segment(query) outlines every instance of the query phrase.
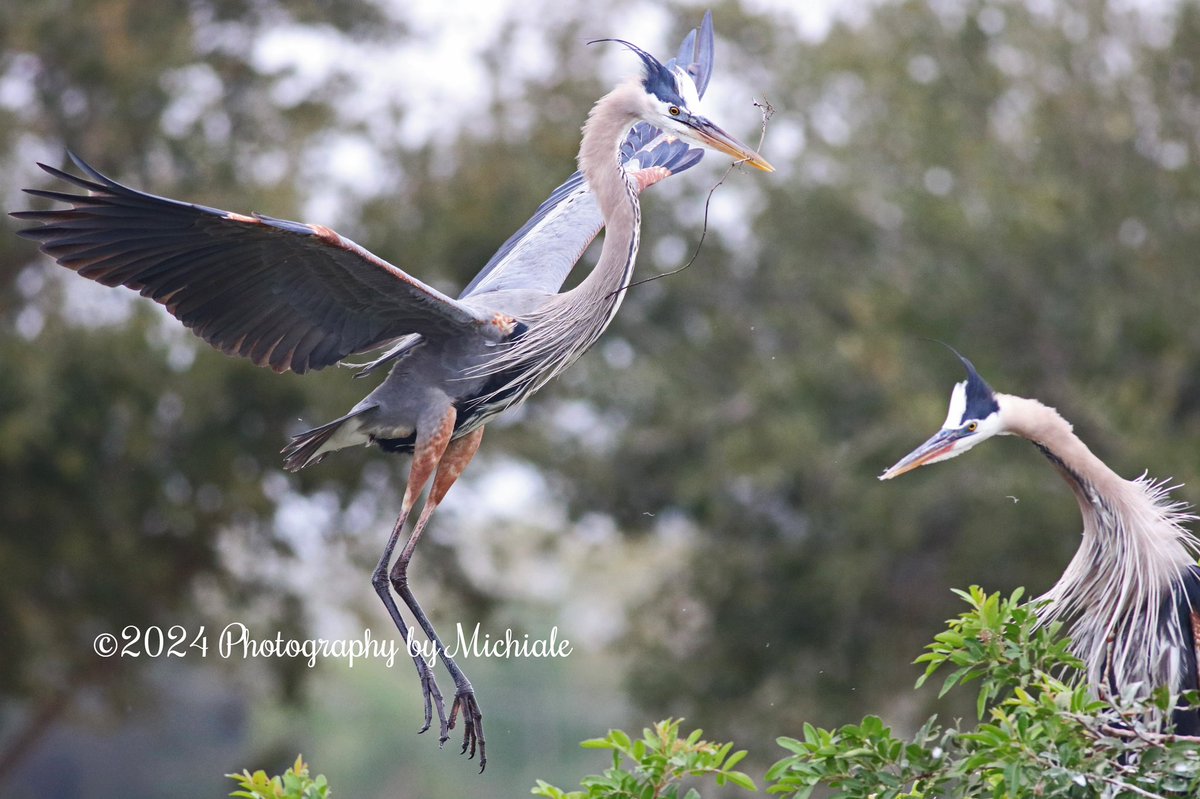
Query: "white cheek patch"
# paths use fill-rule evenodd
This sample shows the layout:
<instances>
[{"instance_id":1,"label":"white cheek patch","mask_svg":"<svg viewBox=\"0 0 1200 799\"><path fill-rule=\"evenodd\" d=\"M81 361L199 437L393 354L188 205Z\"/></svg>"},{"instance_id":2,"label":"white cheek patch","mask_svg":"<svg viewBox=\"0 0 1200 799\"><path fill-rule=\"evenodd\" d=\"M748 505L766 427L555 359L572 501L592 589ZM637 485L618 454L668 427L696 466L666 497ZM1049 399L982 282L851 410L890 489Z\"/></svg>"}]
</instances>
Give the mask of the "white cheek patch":
<instances>
[{"instance_id":1,"label":"white cheek patch","mask_svg":"<svg viewBox=\"0 0 1200 799\"><path fill-rule=\"evenodd\" d=\"M953 429L957 428L961 425L964 412L966 408L966 380L955 385L952 391L948 412L946 419L942 426L943 429Z\"/></svg>"},{"instance_id":2,"label":"white cheek patch","mask_svg":"<svg viewBox=\"0 0 1200 799\"><path fill-rule=\"evenodd\" d=\"M1000 412L993 412L988 416L978 421L977 435L976 438L980 440L1004 433L1002 429L1003 425Z\"/></svg>"}]
</instances>

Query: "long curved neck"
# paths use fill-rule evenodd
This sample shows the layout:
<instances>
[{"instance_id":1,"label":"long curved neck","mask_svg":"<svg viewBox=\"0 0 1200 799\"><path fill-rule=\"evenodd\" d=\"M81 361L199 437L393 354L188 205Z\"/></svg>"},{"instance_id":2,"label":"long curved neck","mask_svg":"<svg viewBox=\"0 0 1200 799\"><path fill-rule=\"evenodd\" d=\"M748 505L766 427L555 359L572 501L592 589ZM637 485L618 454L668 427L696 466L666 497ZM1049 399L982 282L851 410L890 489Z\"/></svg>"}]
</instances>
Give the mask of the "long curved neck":
<instances>
[{"instance_id":1,"label":"long curved neck","mask_svg":"<svg viewBox=\"0 0 1200 799\"><path fill-rule=\"evenodd\" d=\"M1178 691L1181 632L1174 615L1178 602L1183 601L1183 580L1194 561L1196 540L1183 524L1191 520L1179 503L1171 502L1166 486L1143 477L1131 482L1120 477L1088 449L1058 412L1034 400L999 395L1008 431L1032 441L1061 473L1077 498L1084 524L1079 549L1058 582L1040 598L1051 601L1044 611L1045 619L1075 618L1071 631L1076 653L1086 662L1091 684L1125 686L1140 683L1146 691L1163 684Z\"/></svg>"},{"instance_id":2,"label":"long curved neck","mask_svg":"<svg viewBox=\"0 0 1200 799\"><path fill-rule=\"evenodd\" d=\"M625 84L615 89L595 104L584 127L579 156L579 165L599 206L605 227L603 244L597 265L575 289L567 293L574 302L605 302L612 299L613 305L604 322L605 327L619 305L631 277L640 239L640 207L637 189L619 159L619 149L629 129L637 119L635 111L637 94L642 90L635 84Z\"/></svg>"},{"instance_id":3,"label":"long curved neck","mask_svg":"<svg viewBox=\"0 0 1200 799\"><path fill-rule=\"evenodd\" d=\"M644 92L638 82L620 85L594 105L584 126L578 162L599 207L605 226L602 249L596 266L575 288L555 296L539 314L538 329L524 345L531 351L553 352L538 380L547 380L580 356L598 339L616 314L631 278L640 240L640 209L637 186L626 171L618 154L630 128L638 119Z\"/></svg>"},{"instance_id":4,"label":"long curved neck","mask_svg":"<svg viewBox=\"0 0 1200 799\"><path fill-rule=\"evenodd\" d=\"M999 395L999 400L1004 410L1009 431L1034 443L1052 463L1074 492L1085 516L1096 511L1095 495L1110 496L1119 495L1122 485L1127 483L1092 452L1074 432L1072 426L1054 409L1035 400L1009 395Z\"/></svg>"},{"instance_id":5,"label":"long curved neck","mask_svg":"<svg viewBox=\"0 0 1200 799\"><path fill-rule=\"evenodd\" d=\"M498 350L481 374L507 373L505 383L492 394L505 393L509 404L519 402L571 364L597 340L615 315L630 279L639 243L640 211L636 186L620 162L619 149L630 127L639 119L645 91L635 82L617 88L595 104L585 125L579 156L580 167L599 206L606 228L598 265L574 289L554 295L522 320L526 330L508 346Z\"/></svg>"}]
</instances>

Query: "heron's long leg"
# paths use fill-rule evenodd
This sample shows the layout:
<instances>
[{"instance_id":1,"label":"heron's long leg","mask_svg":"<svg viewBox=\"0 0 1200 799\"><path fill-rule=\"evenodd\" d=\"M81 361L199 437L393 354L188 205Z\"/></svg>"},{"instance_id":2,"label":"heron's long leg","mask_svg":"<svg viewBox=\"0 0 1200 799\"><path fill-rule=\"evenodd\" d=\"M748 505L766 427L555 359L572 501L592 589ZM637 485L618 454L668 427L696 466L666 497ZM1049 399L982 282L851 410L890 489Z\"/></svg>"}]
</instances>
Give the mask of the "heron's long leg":
<instances>
[{"instance_id":1,"label":"heron's long leg","mask_svg":"<svg viewBox=\"0 0 1200 799\"><path fill-rule=\"evenodd\" d=\"M446 654L445 648L433 627L408 586L407 569L416 545L435 509L472 459L479 447L483 432L482 427L450 443L442 457L428 497L411 535L391 571L392 585L410 610L430 641L434 643L440 658L455 682L456 688L455 700L450 713L449 726L453 727L461 708L464 722L463 752L470 750L469 757L474 757L477 746L480 754L480 771L486 766L486 753L482 717L471 683L452 658Z\"/></svg>"},{"instance_id":2,"label":"heron's long leg","mask_svg":"<svg viewBox=\"0 0 1200 799\"><path fill-rule=\"evenodd\" d=\"M402 512L392 531L382 556L372 576L372 583L405 643L406 651L413 652L410 643L409 628L404 622L391 594L387 574L393 550L405 523L410 507ZM424 725L417 731L422 734L431 726L433 710L436 706L439 719L440 733L440 740L447 740L449 726L444 707L444 701L436 682L429 663L419 654L414 654L413 658L422 686L425 708Z\"/></svg>"},{"instance_id":3,"label":"heron's long leg","mask_svg":"<svg viewBox=\"0 0 1200 799\"><path fill-rule=\"evenodd\" d=\"M372 576L372 583L410 652L409 633L391 594L388 571L393 552L409 515L425 485L437 467L453 433L456 412L452 406L438 424L418 429L413 459L399 517L392 530L381 558ZM425 707L425 722L419 733L428 730L432 720L432 711L436 708L440 724L440 742L448 738L450 725L445 714L444 701L429 664L420 654L415 654L414 660L422 685Z\"/></svg>"}]
</instances>

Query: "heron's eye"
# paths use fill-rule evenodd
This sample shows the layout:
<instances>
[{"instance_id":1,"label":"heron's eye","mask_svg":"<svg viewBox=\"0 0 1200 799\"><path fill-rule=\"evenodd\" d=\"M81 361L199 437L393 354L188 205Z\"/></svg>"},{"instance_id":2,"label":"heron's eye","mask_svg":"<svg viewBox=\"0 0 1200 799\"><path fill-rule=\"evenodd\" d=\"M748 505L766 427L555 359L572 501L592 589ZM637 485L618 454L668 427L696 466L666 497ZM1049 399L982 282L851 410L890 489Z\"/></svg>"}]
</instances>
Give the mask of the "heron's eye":
<instances>
[{"instance_id":1,"label":"heron's eye","mask_svg":"<svg viewBox=\"0 0 1200 799\"><path fill-rule=\"evenodd\" d=\"M677 106L670 106L668 111L671 116L676 117L681 114L681 109Z\"/></svg>"},{"instance_id":2,"label":"heron's eye","mask_svg":"<svg viewBox=\"0 0 1200 799\"><path fill-rule=\"evenodd\" d=\"M978 424L976 421L972 421L967 424L966 428L968 432L975 432L978 428Z\"/></svg>"}]
</instances>

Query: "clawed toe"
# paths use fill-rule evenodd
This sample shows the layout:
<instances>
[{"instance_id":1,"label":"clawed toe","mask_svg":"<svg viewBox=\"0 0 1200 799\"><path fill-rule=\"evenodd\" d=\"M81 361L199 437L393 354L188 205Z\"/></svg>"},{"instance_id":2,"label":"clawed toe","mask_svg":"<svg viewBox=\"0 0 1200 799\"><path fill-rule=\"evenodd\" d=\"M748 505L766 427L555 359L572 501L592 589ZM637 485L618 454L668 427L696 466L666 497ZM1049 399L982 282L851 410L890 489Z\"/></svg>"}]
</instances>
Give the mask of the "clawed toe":
<instances>
[{"instance_id":1,"label":"clawed toe","mask_svg":"<svg viewBox=\"0 0 1200 799\"><path fill-rule=\"evenodd\" d=\"M443 697L437 684L431 668L423 659L417 658L418 669L421 682L425 706L424 725L418 730L418 734L424 733L430 728L434 709L436 709L440 724L439 745L444 745L449 736L449 729L452 725L452 721L448 721L445 711Z\"/></svg>"},{"instance_id":2,"label":"clawed toe","mask_svg":"<svg viewBox=\"0 0 1200 799\"><path fill-rule=\"evenodd\" d=\"M457 693L451 710L448 727L453 728L461 709L464 726L463 739L461 754L467 754L469 759L473 759L478 749L481 774L486 766L486 746L481 712L473 691L469 689Z\"/></svg>"}]
</instances>

